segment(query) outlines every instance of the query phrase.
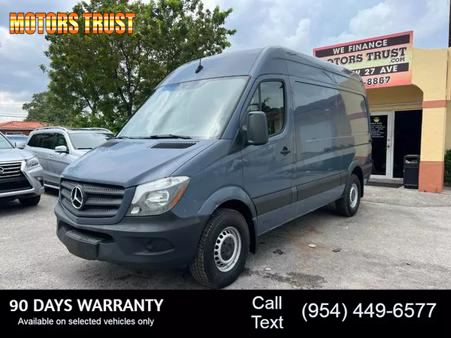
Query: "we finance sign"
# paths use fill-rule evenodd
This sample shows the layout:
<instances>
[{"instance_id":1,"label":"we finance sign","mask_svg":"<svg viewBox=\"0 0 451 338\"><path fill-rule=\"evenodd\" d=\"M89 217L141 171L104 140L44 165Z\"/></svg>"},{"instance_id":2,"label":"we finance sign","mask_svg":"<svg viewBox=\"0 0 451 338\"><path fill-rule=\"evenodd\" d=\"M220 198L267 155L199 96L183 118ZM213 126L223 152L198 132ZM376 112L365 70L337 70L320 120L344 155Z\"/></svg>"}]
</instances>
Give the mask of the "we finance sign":
<instances>
[{"instance_id":1,"label":"we finance sign","mask_svg":"<svg viewBox=\"0 0 451 338\"><path fill-rule=\"evenodd\" d=\"M382 36L335 45L317 48L314 49L314 56L319 58L345 67L360 75L365 84L366 88L375 88L405 85L410 84L412 75L411 68L413 40L413 31Z\"/></svg>"}]
</instances>

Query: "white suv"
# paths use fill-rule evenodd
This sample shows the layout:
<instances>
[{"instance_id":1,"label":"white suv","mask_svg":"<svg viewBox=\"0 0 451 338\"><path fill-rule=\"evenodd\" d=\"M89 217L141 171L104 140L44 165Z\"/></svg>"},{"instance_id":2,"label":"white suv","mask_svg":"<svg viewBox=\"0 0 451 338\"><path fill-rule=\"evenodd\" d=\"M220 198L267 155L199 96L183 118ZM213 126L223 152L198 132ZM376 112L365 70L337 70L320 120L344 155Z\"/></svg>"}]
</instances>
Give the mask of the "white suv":
<instances>
[{"instance_id":1,"label":"white suv","mask_svg":"<svg viewBox=\"0 0 451 338\"><path fill-rule=\"evenodd\" d=\"M34 153L39 160L43 168L44 186L58 189L61 174L68 165L92 149L102 144L115 135L110 130L102 128L72 128L72 129L60 127L47 127L34 130L30 135L25 149Z\"/></svg>"}]
</instances>

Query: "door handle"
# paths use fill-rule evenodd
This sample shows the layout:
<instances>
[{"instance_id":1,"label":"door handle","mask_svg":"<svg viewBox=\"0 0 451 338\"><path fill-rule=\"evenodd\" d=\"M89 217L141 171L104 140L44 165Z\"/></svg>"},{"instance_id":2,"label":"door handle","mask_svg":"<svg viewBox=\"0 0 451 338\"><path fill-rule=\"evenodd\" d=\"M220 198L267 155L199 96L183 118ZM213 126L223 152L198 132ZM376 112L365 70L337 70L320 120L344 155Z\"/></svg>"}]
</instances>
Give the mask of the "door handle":
<instances>
[{"instance_id":1,"label":"door handle","mask_svg":"<svg viewBox=\"0 0 451 338\"><path fill-rule=\"evenodd\" d=\"M284 146L281 151L280 153L285 156L289 154L290 152L290 150L285 146Z\"/></svg>"}]
</instances>

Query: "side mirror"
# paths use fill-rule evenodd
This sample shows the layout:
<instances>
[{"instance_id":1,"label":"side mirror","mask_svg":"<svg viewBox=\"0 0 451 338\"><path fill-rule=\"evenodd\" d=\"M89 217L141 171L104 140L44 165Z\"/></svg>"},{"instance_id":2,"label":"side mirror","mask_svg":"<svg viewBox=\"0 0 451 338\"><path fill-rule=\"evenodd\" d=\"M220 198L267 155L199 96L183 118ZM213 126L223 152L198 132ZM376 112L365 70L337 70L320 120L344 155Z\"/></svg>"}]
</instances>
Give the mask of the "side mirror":
<instances>
[{"instance_id":1,"label":"side mirror","mask_svg":"<svg viewBox=\"0 0 451 338\"><path fill-rule=\"evenodd\" d=\"M247 143L254 145L262 145L267 143L269 138L268 134L268 130L266 114L260 111L253 111L248 113L247 134Z\"/></svg>"},{"instance_id":2,"label":"side mirror","mask_svg":"<svg viewBox=\"0 0 451 338\"><path fill-rule=\"evenodd\" d=\"M60 146L55 147L55 152L59 153L63 154L61 153L66 153L67 155L68 151L68 150L66 146L62 145Z\"/></svg>"},{"instance_id":3,"label":"side mirror","mask_svg":"<svg viewBox=\"0 0 451 338\"><path fill-rule=\"evenodd\" d=\"M15 148L22 149L24 149L26 144L25 143L25 142L18 141L14 143Z\"/></svg>"}]
</instances>

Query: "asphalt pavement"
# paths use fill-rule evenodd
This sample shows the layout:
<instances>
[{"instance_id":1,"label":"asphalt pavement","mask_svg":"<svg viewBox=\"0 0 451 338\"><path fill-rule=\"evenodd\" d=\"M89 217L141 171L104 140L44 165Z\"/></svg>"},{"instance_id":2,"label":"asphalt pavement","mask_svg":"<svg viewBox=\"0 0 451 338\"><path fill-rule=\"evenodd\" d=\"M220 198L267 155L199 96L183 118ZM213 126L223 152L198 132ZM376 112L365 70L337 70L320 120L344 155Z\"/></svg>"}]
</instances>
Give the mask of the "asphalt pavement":
<instances>
[{"instance_id":1,"label":"asphalt pavement","mask_svg":"<svg viewBox=\"0 0 451 338\"><path fill-rule=\"evenodd\" d=\"M366 192L357 215L349 219L335 214L332 207L323 208L277 229L259 239L259 251L254 255L250 254L244 274L228 288L247 289L251 288L268 289L410 289L451 288L451 189L440 194L426 193L400 188L374 187L366 187ZM47 289L186 289L201 288L185 269L173 270L138 270L103 262L83 260L70 254L56 237L53 209L58 195L45 193L37 207L24 207L15 202L0 206L0 288Z\"/></svg>"}]
</instances>

